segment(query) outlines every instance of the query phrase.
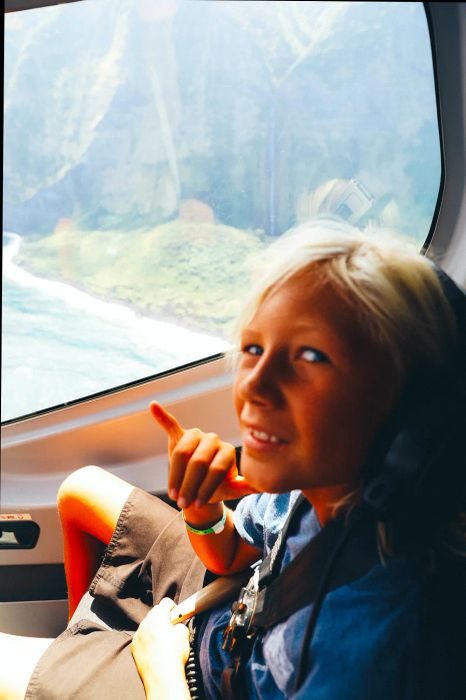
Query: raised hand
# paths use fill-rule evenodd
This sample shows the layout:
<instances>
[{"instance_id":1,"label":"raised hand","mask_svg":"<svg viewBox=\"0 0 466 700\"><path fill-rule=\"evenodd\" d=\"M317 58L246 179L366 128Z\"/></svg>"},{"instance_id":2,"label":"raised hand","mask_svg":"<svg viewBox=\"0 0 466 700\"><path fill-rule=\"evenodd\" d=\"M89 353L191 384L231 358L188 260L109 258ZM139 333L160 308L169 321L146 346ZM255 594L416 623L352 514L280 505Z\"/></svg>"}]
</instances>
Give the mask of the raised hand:
<instances>
[{"instance_id":1,"label":"raised hand","mask_svg":"<svg viewBox=\"0 0 466 700\"><path fill-rule=\"evenodd\" d=\"M256 492L238 472L234 446L221 440L215 433L206 433L196 428L186 430L181 427L176 418L155 401L150 404L151 412L158 424L164 429L168 436L168 449L170 461L168 492L170 498L176 501L179 507L184 509L192 505L199 508L208 503L215 503L225 500L233 499Z\"/></svg>"}]
</instances>

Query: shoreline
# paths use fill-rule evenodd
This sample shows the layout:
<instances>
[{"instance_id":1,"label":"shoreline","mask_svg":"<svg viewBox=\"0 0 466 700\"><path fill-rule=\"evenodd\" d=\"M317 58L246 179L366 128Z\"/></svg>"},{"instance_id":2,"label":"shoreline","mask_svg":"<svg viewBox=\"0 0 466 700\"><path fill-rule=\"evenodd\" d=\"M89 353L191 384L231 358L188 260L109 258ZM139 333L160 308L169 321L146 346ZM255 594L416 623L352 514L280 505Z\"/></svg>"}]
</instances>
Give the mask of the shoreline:
<instances>
[{"instance_id":1,"label":"shoreline","mask_svg":"<svg viewBox=\"0 0 466 700\"><path fill-rule=\"evenodd\" d=\"M193 333L209 336L215 339L222 339L212 332L204 330L198 326L187 324L181 325L178 319L172 316L163 314L156 315L147 310L147 311L126 300L123 300L116 296L112 296L102 297L89 290L84 286L64 278L56 276L44 277L38 274L26 265L22 264L14 263L15 266L37 280L42 280L46 282L52 282L65 285L93 299L97 302L106 303L122 307L133 314L137 319L146 320L168 324Z\"/></svg>"},{"instance_id":2,"label":"shoreline","mask_svg":"<svg viewBox=\"0 0 466 700\"><path fill-rule=\"evenodd\" d=\"M106 311L120 312L124 310L124 315L134 321L143 323L147 322L169 327L175 331L193 334L206 340L210 339L214 344L218 344L224 347L215 350L215 352L226 352L231 347L231 343L210 331L206 331L193 324L186 323L181 325L179 320L169 315L160 314L156 316L126 300L122 300L113 296L102 297L90 291L84 286L57 276L44 277L39 275L23 262L20 266L15 260L21 246L21 236L13 232L6 231L3 233L13 238L12 243L4 243L4 260L3 271L6 278L23 285L41 289L62 299L65 298L74 305L89 310L89 305L85 302L89 300L95 303L94 313L107 318ZM16 248L11 251L7 248ZM8 258L5 253L9 253Z\"/></svg>"}]
</instances>

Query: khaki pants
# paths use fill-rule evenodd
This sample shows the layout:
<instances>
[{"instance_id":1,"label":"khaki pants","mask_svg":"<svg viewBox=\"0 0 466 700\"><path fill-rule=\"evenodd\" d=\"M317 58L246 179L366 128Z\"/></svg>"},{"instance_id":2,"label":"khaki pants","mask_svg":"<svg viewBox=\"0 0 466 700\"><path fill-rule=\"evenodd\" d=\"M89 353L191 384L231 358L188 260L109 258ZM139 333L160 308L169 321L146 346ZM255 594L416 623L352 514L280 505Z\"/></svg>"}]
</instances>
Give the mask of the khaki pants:
<instances>
[{"instance_id":1,"label":"khaki pants","mask_svg":"<svg viewBox=\"0 0 466 700\"><path fill-rule=\"evenodd\" d=\"M191 548L181 514L157 498L135 487L124 506L100 567L89 589L75 612L66 631L51 644L38 663L30 680L25 700L67 700L73 698L81 700L145 700L144 688L133 660L130 648L132 634L149 609L164 597L169 597L179 602L204 586L206 570Z\"/></svg>"}]
</instances>

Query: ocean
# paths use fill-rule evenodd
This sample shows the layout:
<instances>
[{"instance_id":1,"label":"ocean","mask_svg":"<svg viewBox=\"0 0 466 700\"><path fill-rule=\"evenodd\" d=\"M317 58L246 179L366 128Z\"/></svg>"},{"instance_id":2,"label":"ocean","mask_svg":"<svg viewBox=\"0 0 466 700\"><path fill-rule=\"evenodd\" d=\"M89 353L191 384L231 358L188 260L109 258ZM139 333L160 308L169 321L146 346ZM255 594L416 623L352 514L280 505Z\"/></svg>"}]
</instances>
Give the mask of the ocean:
<instances>
[{"instance_id":1,"label":"ocean","mask_svg":"<svg viewBox=\"0 0 466 700\"><path fill-rule=\"evenodd\" d=\"M21 244L21 237L14 233L3 233L2 327L2 379L1 422L44 409L53 407L165 371L228 349L229 345L223 339L185 329L179 326L139 315L125 305L98 299L67 284L38 277L19 267L14 261Z\"/></svg>"}]
</instances>

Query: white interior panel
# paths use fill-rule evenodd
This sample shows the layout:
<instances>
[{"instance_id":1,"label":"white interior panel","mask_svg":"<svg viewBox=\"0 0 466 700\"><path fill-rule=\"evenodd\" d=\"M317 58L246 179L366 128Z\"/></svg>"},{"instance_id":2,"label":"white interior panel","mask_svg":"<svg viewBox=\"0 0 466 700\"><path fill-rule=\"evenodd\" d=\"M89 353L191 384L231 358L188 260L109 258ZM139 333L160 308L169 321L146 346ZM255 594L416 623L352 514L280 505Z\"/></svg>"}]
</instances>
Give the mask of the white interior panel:
<instances>
[{"instance_id":1,"label":"white interior panel","mask_svg":"<svg viewBox=\"0 0 466 700\"><path fill-rule=\"evenodd\" d=\"M152 400L158 400L176 415L182 425L215 432L234 444L239 444L239 433L232 404L231 385L232 379L227 360L220 359L99 398L2 427L2 512L29 512L42 528L39 542L33 550L0 550L0 564L56 563L62 561L61 535L55 504L58 487L69 472L89 464L99 465L138 486L152 492L164 493L167 485L167 437L151 416L148 407Z\"/></svg>"}]
</instances>

